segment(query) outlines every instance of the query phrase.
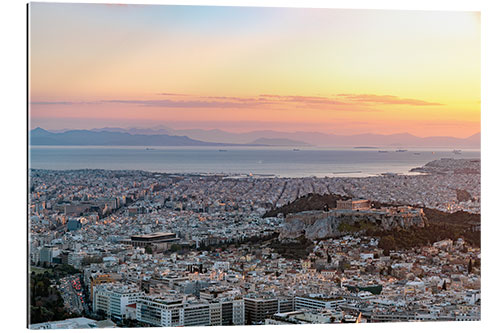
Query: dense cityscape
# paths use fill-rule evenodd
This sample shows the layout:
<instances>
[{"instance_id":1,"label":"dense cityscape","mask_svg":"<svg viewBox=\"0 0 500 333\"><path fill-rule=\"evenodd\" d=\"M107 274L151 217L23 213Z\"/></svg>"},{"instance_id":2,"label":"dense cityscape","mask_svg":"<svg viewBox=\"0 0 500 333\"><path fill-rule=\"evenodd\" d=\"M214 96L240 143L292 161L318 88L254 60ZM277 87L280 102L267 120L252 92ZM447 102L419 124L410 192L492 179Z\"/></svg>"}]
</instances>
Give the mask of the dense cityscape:
<instances>
[{"instance_id":1,"label":"dense cityscape","mask_svg":"<svg viewBox=\"0 0 500 333\"><path fill-rule=\"evenodd\" d=\"M496 144L481 136L485 125L495 122L481 118L483 90L483 24L487 6L405 5L342 6L326 3L246 5L210 2L199 5L178 1L167 5L97 3L31 2L23 7L26 32L26 138L6 137L6 148L15 142L27 143L27 199L21 203L27 211L26 277L27 329L59 329L200 327L216 329L280 329L276 325L315 325L312 329L399 329L403 326L459 326L465 330L487 323L487 297L480 297L489 270L487 251L482 249L482 235L496 235L483 228L482 219L496 203L488 204L481 188L481 165L495 165L483 156L482 143ZM5 194L19 202L18 183L6 186ZM483 181L484 191L497 189L490 181ZM17 300L19 289L6 282ZM18 254L9 246L7 258ZM18 208L5 207L16 216ZM308 326L282 326L283 330Z\"/></svg>"},{"instance_id":2,"label":"dense cityscape","mask_svg":"<svg viewBox=\"0 0 500 333\"><path fill-rule=\"evenodd\" d=\"M480 161L467 159L439 159L416 169L413 175L384 174L379 176L359 178L329 177L287 178L247 174L173 174L139 171L85 170L58 171L30 169L29 217L30 277L30 328L66 328L234 325L334 323L413 321L480 321L481 245L469 235L480 233ZM307 205L297 208L299 202L314 201L318 198L333 198L332 204L312 209ZM440 224L440 219L454 221L440 234L425 231ZM402 247L399 239L405 235L413 238Z\"/></svg>"}]
</instances>

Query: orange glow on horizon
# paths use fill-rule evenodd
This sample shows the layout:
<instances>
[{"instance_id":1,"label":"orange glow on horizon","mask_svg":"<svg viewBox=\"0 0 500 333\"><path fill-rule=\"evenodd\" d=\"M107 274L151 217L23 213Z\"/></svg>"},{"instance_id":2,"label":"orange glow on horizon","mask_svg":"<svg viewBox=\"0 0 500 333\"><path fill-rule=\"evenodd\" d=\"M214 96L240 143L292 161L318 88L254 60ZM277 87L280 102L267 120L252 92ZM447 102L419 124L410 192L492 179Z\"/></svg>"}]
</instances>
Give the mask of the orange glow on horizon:
<instances>
[{"instance_id":1,"label":"orange glow on horizon","mask_svg":"<svg viewBox=\"0 0 500 333\"><path fill-rule=\"evenodd\" d=\"M445 136L466 137L480 132L480 15L474 12L434 12L369 10L230 8L167 6L110 6L90 4L66 4L34 3L31 8L30 99L31 124L49 129L163 125L180 129L197 128L242 132L263 129L286 131L312 131L341 134L377 133L384 134L407 132L419 136Z\"/></svg>"}]
</instances>

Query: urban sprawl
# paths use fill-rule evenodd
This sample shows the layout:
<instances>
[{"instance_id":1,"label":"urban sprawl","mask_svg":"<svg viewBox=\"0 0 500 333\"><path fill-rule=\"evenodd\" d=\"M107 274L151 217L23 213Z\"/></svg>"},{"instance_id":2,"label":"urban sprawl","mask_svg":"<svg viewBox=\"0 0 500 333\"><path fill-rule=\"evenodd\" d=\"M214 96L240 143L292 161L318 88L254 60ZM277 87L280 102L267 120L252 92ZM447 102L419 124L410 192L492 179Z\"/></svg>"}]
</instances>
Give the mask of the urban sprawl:
<instances>
[{"instance_id":1,"label":"urban sprawl","mask_svg":"<svg viewBox=\"0 0 500 333\"><path fill-rule=\"evenodd\" d=\"M414 321L463 321L480 320L480 248L461 238L446 238L421 246L396 250L383 248L380 237L361 232L366 225L383 230L402 230L425 227L426 221L424 207L450 214L458 212L480 214L480 160L440 159L417 169L414 175L387 174L362 178L325 177L285 178L261 175L173 174L140 171L74 170L66 171L30 170L29 208L30 304L31 328L69 328L286 324ZM341 196L334 207L263 217L268 212L293 203L296 199L306 197L312 194ZM52 298L61 300L63 313L43 307ZM294 246L308 248L299 255L280 251L280 246ZM376 208L373 203L383 204Z\"/></svg>"}]
</instances>

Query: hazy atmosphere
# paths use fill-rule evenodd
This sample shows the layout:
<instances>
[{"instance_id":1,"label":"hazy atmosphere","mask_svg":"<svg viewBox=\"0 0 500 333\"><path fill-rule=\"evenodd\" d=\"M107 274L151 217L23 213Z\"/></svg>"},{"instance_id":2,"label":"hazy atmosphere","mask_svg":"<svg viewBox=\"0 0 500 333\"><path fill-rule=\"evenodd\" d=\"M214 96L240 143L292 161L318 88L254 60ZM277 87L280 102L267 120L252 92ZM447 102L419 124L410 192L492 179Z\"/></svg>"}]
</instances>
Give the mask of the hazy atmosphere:
<instances>
[{"instance_id":1,"label":"hazy atmosphere","mask_svg":"<svg viewBox=\"0 0 500 333\"><path fill-rule=\"evenodd\" d=\"M67 4L34 3L31 7L31 69L30 102L31 128L40 127L50 130L113 127L136 127L149 128L160 125L175 129L217 129L237 133L257 130L304 131L343 135L369 133L383 134L406 133L422 137L439 136L468 137L480 132L480 14L472 12L447 12L263 8Z\"/></svg>"}]
</instances>

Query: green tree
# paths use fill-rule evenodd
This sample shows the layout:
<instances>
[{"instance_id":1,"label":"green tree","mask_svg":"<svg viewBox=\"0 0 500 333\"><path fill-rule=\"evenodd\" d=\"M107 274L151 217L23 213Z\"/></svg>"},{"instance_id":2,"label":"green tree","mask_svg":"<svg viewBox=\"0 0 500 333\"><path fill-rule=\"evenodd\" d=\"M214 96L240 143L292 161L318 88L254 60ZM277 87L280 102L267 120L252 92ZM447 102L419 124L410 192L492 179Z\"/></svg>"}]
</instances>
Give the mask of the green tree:
<instances>
[{"instance_id":1,"label":"green tree","mask_svg":"<svg viewBox=\"0 0 500 333\"><path fill-rule=\"evenodd\" d=\"M391 250L395 250L396 248L396 242L393 236L391 235L382 236L378 244L379 248L383 249L385 255L387 256Z\"/></svg>"}]
</instances>

